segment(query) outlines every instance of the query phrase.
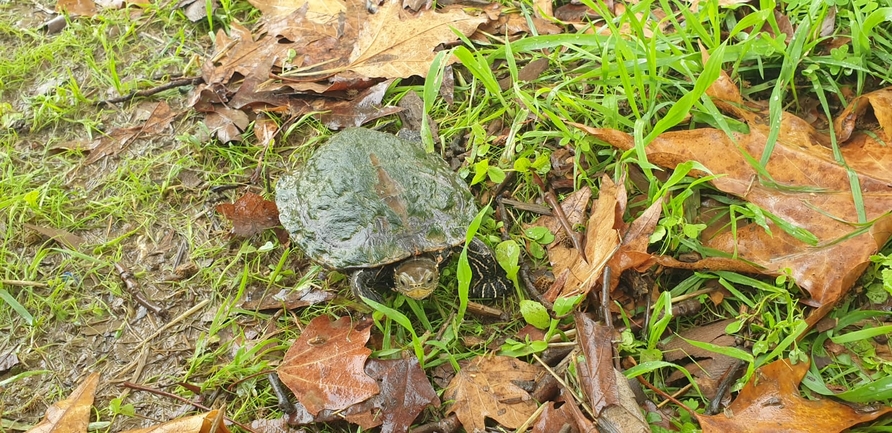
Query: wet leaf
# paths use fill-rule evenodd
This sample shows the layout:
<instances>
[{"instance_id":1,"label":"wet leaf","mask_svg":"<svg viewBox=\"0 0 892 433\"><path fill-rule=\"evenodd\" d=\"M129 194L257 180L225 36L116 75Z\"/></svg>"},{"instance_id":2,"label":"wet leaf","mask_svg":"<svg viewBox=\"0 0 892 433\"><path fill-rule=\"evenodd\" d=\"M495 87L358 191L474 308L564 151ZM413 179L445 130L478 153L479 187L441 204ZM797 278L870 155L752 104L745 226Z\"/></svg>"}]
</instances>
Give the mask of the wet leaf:
<instances>
[{"instance_id":1,"label":"wet leaf","mask_svg":"<svg viewBox=\"0 0 892 433\"><path fill-rule=\"evenodd\" d=\"M364 365L371 351L365 347L370 335L370 327L366 323L362 329L355 328L349 317L343 317L333 322L326 316L319 316L311 321L301 335L293 344L286 354L282 363L277 370L282 382L294 393L310 414L314 416L323 410L340 410L366 400L379 393L380 389L375 380L365 373Z\"/></svg>"},{"instance_id":2,"label":"wet leaf","mask_svg":"<svg viewBox=\"0 0 892 433\"><path fill-rule=\"evenodd\" d=\"M112 156L116 155L125 149L136 139L166 133L171 123L179 113L173 111L167 103L162 101L156 104L148 117L141 126L116 129L99 139L97 143L89 147L93 148L83 164L91 164L106 156Z\"/></svg>"},{"instance_id":3,"label":"wet leaf","mask_svg":"<svg viewBox=\"0 0 892 433\"><path fill-rule=\"evenodd\" d=\"M736 347L735 336L726 334L726 328L737 321L731 320L724 320L701 326L694 327L668 339L660 344L660 348L666 361L678 363L682 360L689 361L683 366L695 379L700 390L707 398L711 399L716 395L717 387L729 369L733 367L737 361L736 359L721 353L700 348L689 343L684 340L689 340L708 343L719 347L730 348ZM669 382L682 379L686 376L680 371L675 370L671 373L668 379Z\"/></svg>"},{"instance_id":4,"label":"wet leaf","mask_svg":"<svg viewBox=\"0 0 892 433\"><path fill-rule=\"evenodd\" d=\"M237 237L246 238L259 233L266 229L280 226L278 209L275 202L267 200L256 194L251 192L247 192L234 203L223 203L216 206L216 210L221 213L232 222L233 226L230 234Z\"/></svg>"},{"instance_id":5,"label":"wet leaf","mask_svg":"<svg viewBox=\"0 0 892 433\"><path fill-rule=\"evenodd\" d=\"M596 415L609 406L620 406L620 399L612 360L613 356L613 328L599 324L581 312L576 312L574 317L579 338L579 345L585 357L585 362L579 365L579 378L581 386L589 401L589 405Z\"/></svg>"},{"instance_id":6,"label":"wet leaf","mask_svg":"<svg viewBox=\"0 0 892 433\"><path fill-rule=\"evenodd\" d=\"M476 357L454 377L444 392L443 399L454 401L446 412L456 414L466 431L474 433L485 431L485 418L490 418L508 428L517 428L522 424L535 412L537 405L525 391L511 381L532 381L541 370L539 366L528 364L517 359L503 356Z\"/></svg>"},{"instance_id":7,"label":"wet leaf","mask_svg":"<svg viewBox=\"0 0 892 433\"><path fill-rule=\"evenodd\" d=\"M720 432L757 431L819 432L826 433L838 432L860 423L872 420L891 411L892 407L881 407L871 412L863 411L829 399L807 400L800 396L799 385L808 370L808 363L790 364L788 360L782 359L757 369L734 401L724 413L711 416L696 414L704 433Z\"/></svg>"},{"instance_id":8,"label":"wet leaf","mask_svg":"<svg viewBox=\"0 0 892 433\"><path fill-rule=\"evenodd\" d=\"M99 373L91 373L67 398L54 404L47 409L44 419L38 424L29 430L28 433L73 433L86 432L89 421L96 389L99 381Z\"/></svg>"},{"instance_id":9,"label":"wet leaf","mask_svg":"<svg viewBox=\"0 0 892 433\"><path fill-rule=\"evenodd\" d=\"M688 161L698 161L717 177L711 182L720 190L751 202L776 218L766 223L771 233L756 224L739 227L736 236L728 230L703 241L704 246L726 252L761 267L760 273L777 276L790 269L795 282L811 294L810 306L822 307L808 318L813 324L850 289L869 263L869 259L892 235L892 220L887 214L892 207L892 195L888 187L892 180L892 149L877 143L866 134L855 134L841 150L842 157L857 176L867 221L874 223L863 229L857 226L859 218L846 169L835 161L832 150L824 145L830 140L803 120L787 113L783 114L779 136L766 169L774 181L761 180L742 152L758 158L764 152L769 134L768 115L723 102L740 97L732 88L713 93L716 105L746 121L750 129L749 133L733 133L733 140L720 130L708 128L667 132L657 137L646 148L648 161L671 168ZM691 265L693 269L728 269L758 271L753 267L733 259L713 257ZM614 130L585 128L587 132L622 149L634 148L632 137ZM877 119L885 119L892 111L888 106L873 104ZM818 245L810 245L802 235L806 231L817 237ZM798 230L792 234L777 226L778 221L791 225ZM878 134L886 135L892 124L886 124ZM884 100L878 95L865 95L867 99ZM661 264L672 265L673 261L660 259Z\"/></svg>"},{"instance_id":10,"label":"wet leaf","mask_svg":"<svg viewBox=\"0 0 892 433\"><path fill-rule=\"evenodd\" d=\"M348 421L358 424L364 428L368 429L381 425L381 433L406 432L419 414L428 406L440 406L440 400L414 355L399 359L387 360L370 359L365 368L366 373L379 382L381 392L370 399L344 411L344 416Z\"/></svg>"}]
</instances>

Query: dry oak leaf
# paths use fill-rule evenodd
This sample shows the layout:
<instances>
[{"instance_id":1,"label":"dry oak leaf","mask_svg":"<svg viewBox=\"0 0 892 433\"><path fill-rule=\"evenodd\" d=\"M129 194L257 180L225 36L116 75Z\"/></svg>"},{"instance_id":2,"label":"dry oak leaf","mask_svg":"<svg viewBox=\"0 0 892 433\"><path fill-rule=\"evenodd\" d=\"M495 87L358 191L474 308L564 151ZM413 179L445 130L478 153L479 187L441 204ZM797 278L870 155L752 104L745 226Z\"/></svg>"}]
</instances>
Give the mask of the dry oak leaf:
<instances>
[{"instance_id":1,"label":"dry oak leaf","mask_svg":"<svg viewBox=\"0 0 892 433\"><path fill-rule=\"evenodd\" d=\"M222 421L223 413L218 410L213 410L206 413L176 419L154 426L146 428L134 430L130 430L120 433L229 433L228 429Z\"/></svg>"},{"instance_id":2,"label":"dry oak leaf","mask_svg":"<svg viewBox=\"0 0 892 433\"><path fill-rule=\"evenodd\" d=\"M576 249L562 245L556 245L548 249L548 255L557 281L564 281L562 274L567 275L559 296L570 297L579 294L587 294L595 285L600 284L600 276L608 261L616 251L620 243L618 228L623 226L622 215L626 198L625 188L622 183L618 186L606 175L602 177L599 197L595 202L585 231L585 255L583 256Z\"/></svg>"},{"instance_id":3,"label":"dry oak leaf","mask_svg":"<svg viewBox=\"0 0 892 433\"><path fill-rule=\"evenodd\" d=\"M734 133L733 140L720 130L708 128L667 132L655 138L646 148L648 160L658 165L671 168L688 161L698 161L718 177L710 182L720 190L753 203L792 225L809 231L817 237L818 244L813 246L795 238L769 221L771 234L754 224L739 228L736 237L729 230L703 241L704 246L731 253L761 268L763 274L779 275L789 268L797 284L811 294L810 305L820 308L808 317L809 323L815 323L850 289L869 263L869 257L892 236L892 218L888 217L892 204L892 149L867 140L841 147L841 153L848 166L857 173L867 220L874 222L867 232L856 226L858 219L846 169L835 161L832 150L822 145L830 140L803 120L784 112L776 144L766 168L776 184L762 183L743 155L744 151L757 159L765 150L770 130L767 113L756 113L724 101L737 99L736 89L726 87L713 93L716 105L746 121L750 133ZM633 137L615 130L583 127L585 131L621 149L631 149L634 145ZM709 263L712 269L729 269L719 262ZM695 266L702 269L707 264L698 262Z\"/></svg>"},{"instance_id":4,"label":"dry oak leaf","mask_svg":"<svg viewBox=\"0 0 892 433\"><path fill-rule=\"evenodd\" d=\"M537 409L537 405L526 392L512 381L532 381L542 369L538 366L525 363L515 358L500 356L476 357L457 373L445 390L442 400L453 401L446 414L455 413L467 432L475 433L485 431L485 417L491 418L506 428L516 428L523 424Z\"/></svg>"},{"instance_id":5,"label":"dry oak leaf","mask_svg":"<svg viewBox=\"0 0 892 433\"><path fill-rule=\"evenodd\" d=\"M265 18L284 16L307 5L307 18L318 23L323 24L330 22L331 18L347 11L344 2L337 0L248 0L251 4L262 12Z\"/></svg>"},{"instance_id":6,"label":"dry oak leaf","mask_svg":"<svg viewBox=\"0 0 892 433\"><path fill-rule=\"evenodd\" d=\"M315 416L322 410L340 410L366 400L379 393L380 389L376 381L365 373L364 365L372 350L365 347L370 335L370 326L366 322L356 328L347 316L332 322L327 316L319 316L311 321L286 354L282 363L277 370L281 380L295 395L311 415Z\"/></svg>"},{"instance_id":7,"label":"dry oak leaf","mask_svg":"<svg viewBox=\"0 0 892 433\"><path fill-rule=\"evenodd\" d=\"M234 236L244 238L252 236L261 232L266 229L276 227L280 225L278 208L274 202L267 200L256 194L251 192L247 192L234 203L224 203L216 205L216 210L222 214L233 223L233 227L230 233Z\"/></svg>"},{"instance_id":8,"label":"dry oak leaf","mask_svg":"<svg viewBox=\"0 0 892 433\"><path fill-rule=\"evenodd\" d=\"M99 373L91 373L67 398L54 404L47 409L44 420L29 430L28 433L48 433L52 432L71 433L86 432L89 423L94 398L99 379Z\"/></svg>"},{"instance_id":9,"label":"dry oak leaf","mask_svg":"<svg viewBox=\"0 0 892 433\"><path fill-rule=\"evenodd\" d=\"M724 413L711 416L696 414L704 433L754 432L801 433L811 432L818 433L831 433L838 432L860 423L872 420L891 411L892 407L884 407L872 412L860 411L850 406L829 399L809 400L800 397L799 385L808 370L809 363L790 364L788 360L782 359L757 369L734 401Z\"/></svg>"},{"instance_id":10,"label":"dry oak leaf","mask_svg":"<svg viewBox=\"0 0 892 433\"><path fill-rule=\"evenodd\" d=\"M424 10L413 15L402 8L402 0L385 0L376 13L367 17L360 25L358 37L349 58L349 65L345 68L366 77L401 78L415 75L425 77L436 54L436 46L457 40L456 31L468 36L475 32L478 26L488 21L487 14L469 15L462 6L458 5L444 7L438 10ZM454 58L446 62L452 63Z\"/></svg>"}]
</instances>

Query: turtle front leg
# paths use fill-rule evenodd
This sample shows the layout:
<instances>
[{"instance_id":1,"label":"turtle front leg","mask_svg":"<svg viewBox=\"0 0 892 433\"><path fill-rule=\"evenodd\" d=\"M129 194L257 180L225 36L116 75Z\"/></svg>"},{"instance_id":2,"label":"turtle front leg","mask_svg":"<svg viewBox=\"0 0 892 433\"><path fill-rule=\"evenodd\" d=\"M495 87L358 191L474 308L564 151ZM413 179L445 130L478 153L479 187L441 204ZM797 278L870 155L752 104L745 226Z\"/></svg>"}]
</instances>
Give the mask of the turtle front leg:
<instances>
[{"instance_id":1,"label":"turtle front leg","mask_svg":"<svg viewBox=\"0 0 892 433\"><path fill-rule=\"evenodd\" d=\"M353 295L359 300L363 298L367 298L379 303L384 303L384 299L380 291L380 269L371 269L363 268L353 272L350 277L350 284Z\"/></svg>"},{"instance_id":2,"label":"turtle front leg","mask_svg":"<svg viewBox=\"0 0 892 433\"><path fill-rule=\"evenodd\" d=\"M481 240L474 238L468 246L468 259L472 272L472 281L469 290L469 297L474 298L485 298L490 299L505 296L510 292L510 283L497 261L493 251Z\"/></svg>"}]
</instances>

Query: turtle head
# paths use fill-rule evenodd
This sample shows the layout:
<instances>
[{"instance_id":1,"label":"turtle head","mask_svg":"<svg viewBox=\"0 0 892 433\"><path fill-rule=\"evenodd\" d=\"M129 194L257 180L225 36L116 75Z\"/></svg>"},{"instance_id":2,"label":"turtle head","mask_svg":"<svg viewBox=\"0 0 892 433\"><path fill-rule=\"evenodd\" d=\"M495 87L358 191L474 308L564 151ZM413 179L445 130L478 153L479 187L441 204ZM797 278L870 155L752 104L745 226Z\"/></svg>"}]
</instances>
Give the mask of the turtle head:
<instances>
[{"instance_id":1,"label":"turtle head","mask_svg":"<svg viewBox=\"0 0 892 433\"><path fill-rule=\"evenodd\" d=\"M398 265L395 269L394 274L394 279L395 289L406 296L418 300L426 298L438 286L439 274L438 263L433 259L425 257L417 257L406 260Z\"/></svg>"}]
</instances>

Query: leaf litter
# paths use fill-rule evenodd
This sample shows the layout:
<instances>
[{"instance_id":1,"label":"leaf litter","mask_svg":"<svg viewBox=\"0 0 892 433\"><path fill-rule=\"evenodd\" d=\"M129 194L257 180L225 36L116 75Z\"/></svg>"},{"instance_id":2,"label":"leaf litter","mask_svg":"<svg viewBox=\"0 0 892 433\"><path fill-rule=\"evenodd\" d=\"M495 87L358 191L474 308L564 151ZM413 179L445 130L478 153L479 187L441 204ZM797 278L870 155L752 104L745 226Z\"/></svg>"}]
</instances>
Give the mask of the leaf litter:
<instances>
[{"instance_id":1,"label":"leaf litter","mask_svg":"<svg viewBox=\"0 0 892 433\"><path fill-rule=\"evenodd\" d=\"M329 111L339 121L325 122L332 130L349 124L357 125L397 111L394 107L378 107L390 82L379 79L403 76L407 74L425 76L431 59L432 47L419 62L393 62L394 57L401 59L403 47L376 45L376 37L393 30L408 13L391 1L383 4L368 22L372 25L366 29L351 22L349 16L361 16L365 5L354 2L339 10L320 11L280 6L284 1L272 6L288 11L281 13L266 12L268 19L263 28L265 32L256 37L245 29L240 40L218 35L218 64L205 64L206 77L214 77L196 92L193 101L197 110L201 107L209 114L206 120L222 141L238 140L253 119L250 110L263 109L298 115L312 110ZM384 431L401 431L407 429L424 406L440 404L433 389L406 390L404 386L408 382L430 385L415 358L382 361L367 359L369 351L366 347L369 327L360 330L346 318L324 324L317 317L307 328L289 352L279 371L290 381L306 410L318 416L324 412L342 410L345 418L366 428L384 424ZM655 260L647 251L647 238L659 217L660 202L656 203L630 225L624 223L622 217L626 206L623 182L614 185L606 176L589 220L584 251L554 249L553 264L565 275L559 288L562 297L588 293L598 282L602 271L606 268L613 270L611 288L623 270L648 268ZM462 369L447 389L446 396L453 397L461 392L475 389L491 392L493 383L499 386L495 400L482 402L478 407L456 398L447 412L455 412L469 431L482 431L486 417L492 418L509 427L513 427L536 406L524 390L511 382L527 379L539 373L536 367L513 358L495 357L476 357L471 365ZM883 150L865 134L857 134L850 140L848 135L855 129L854 124L869 109L885 127L889 105L884 94L868 95L850 105L845 115L839 118L848 122L837 126L840 141L849 140L850 146L858 142L865 154L879 157L877 166L869 167L868 160L849 165L860 171L889 171L882 161L888 161ZM613 372L603 345L596 353L587 353L585 348L600 342L609 348L611 344L605 329L586 334L598 341L579 339L587 362L582 364L590 401L608 398L593 406L599 409L622 406L622 399L610 391L617 383L617 376L612 383L605 372ZM336 39L355 37L355 42L349 56L338 55L329 58L310 52L302 58L290 58L290 49L277 46L306 42L283 30L296 22L298 30L313 29L316 43L331 35L331 28L337 28ZM250 236L275 225L269 208L261 202L252 204L247 193L238 203L218 209L233 221L233 235ZM106 142L89 156L88 163L119 152L138 134L148 134L156 128L166 128L164 115L159 114L157 119L151 119L135 133L126 129L109 135L120 134L115 140ZM854 216L849 208L833 213L844 200L813 202L799 199L817 208L817 204L824 205L825 213L847 221L848 233L842 230L826 233L809 228L810 217L803 217L803 227L816 234L825 247L850 233ZM299 344L324 346L333 351L327 355L332 360L348 353L349 362L328 371L306 360L314 353L300 350L292 352ZM845 275L838 287L840 293L833 293L831 288L807 288L818 306L832 305L841 295L853 275ZM665 147L647 147L650 160L668 165L680 163L684 157L661 154L681 151L664 142ZM722 106L750 123L752 136L763 118L729 106ZM345 376L347 388L361 393L343 399L330 399ZM740 184L728 186L726 192L735 193L755 203L762 196L750 189L741 195ZM785 116L783 124L790 136L801 139L802 131L788 131L795 128L807 129ZM596 136L619 143L629 144L621 135L606 131L599 135L593 132ZM753 251L738 242L732 252L748 259ZM148 429L140 431L192 431L181 422L164 429ZM815 181L817 185L844 196L846 184L823 185ZM474 23L486 14L472 17L440 17L447 23L454 19ZM419 397L420 403L413 406L395 398L411 396L414 391ZM763 242L755 228L737 233L752 237L751 242ZM805 131L813 147L825 144L813 131ZM561 419L565 422L573 417L549 402L547 412L561 410ZM685 136L674 137L670 131L654 143L690 138ZM742 412L748 411L743 391L735 403ZM363 97L334 97L335 92L357 92ZM826 151L812 149L811 153L817 154L832 165ZM759 147L744 139L743 148L756 151ZM846 269L851 273L860 275L859 262ZM774 175L774 180L796 185L797 179L784 179ZM786 394L799 396L795 386L784 388ZM889 233L880 233L874 243L880 245ZM777 271L756 260L768 274ZM394 412L392 407L411 407L406 412ZM422 11L414 17L428 16L438 12ZM362 112L361 107L373 107L371 114ZM720 94L714 95L719 100L723 96L734 99L734 95ZM772 391L763 391L759 395L773 397ZM345 343L327 346L331 339ZM561 408L568 409L576 403L564 403ZM377 391L371 392L374 382L380 383ZM588 324L577 324L577 329L589 328ZM764 378L776 374L766 369ZM877 178L877 182L888 184L888 179ZM301 384L312 383L311 388L301 388ZM788 404L804 406L794 399ZM236 22L233 26L236 35L240 31ZM325 93L325 98L308 101ZM782 149L775 155L788 156ZM584 215L584 203L578 215ZM319 24L328 25L328 29L321 29ZM424 25L439 26L433 21ZM737 421L748 422L746 416ZM868 215L877 218L877 211ZM202 419L201 424L206 425L208 419ZM389 37L399 41L399 35ZM749 184L754 184L750 173ZM817 164L818 169L828 166ZM785 233L776 229L772 233ZM816 166L802 165L810 169Z\"/></svg>"}]
</instances>

